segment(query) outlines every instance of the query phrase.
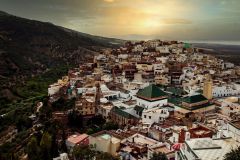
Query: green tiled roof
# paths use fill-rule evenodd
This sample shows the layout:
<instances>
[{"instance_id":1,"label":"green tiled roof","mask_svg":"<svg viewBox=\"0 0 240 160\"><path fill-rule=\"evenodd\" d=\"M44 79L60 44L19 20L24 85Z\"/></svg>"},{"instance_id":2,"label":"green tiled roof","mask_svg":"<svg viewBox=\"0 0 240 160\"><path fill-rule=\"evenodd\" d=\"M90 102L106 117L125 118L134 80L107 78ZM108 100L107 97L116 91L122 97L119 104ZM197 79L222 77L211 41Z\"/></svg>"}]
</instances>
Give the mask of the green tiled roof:
<instances>
[{"instance_id":1,"label":"green tiled roof","mask_svg":"<svg viewBox=\"0 0 240 160\"><path fill-rule=\"evenodd\" d=\"M166 93L160 89L160 88L155 85L152 84L150 85L149 86L144 88L145 89L141 89L137 92L137 96L141 97L142 98L151 99L155 99L160 98L168 95L166 94L168 93Z\"/></svg>"},{"instance_id":2,"label":"green tiled roof","mask_svg":"<svg viewBox=\"0 0 240 160\"><path fill-rule=\"evenodd\" d=\"M202 94L198 94L198 95L189 96L184 98L183 99L184 102L189 103L195 103L207 100L207 98L205 98Z\"/></svg>"},{"instance_id":3,"label":"green tiled roof","mask_svg":"<svg viewBox=\"0 0 240 160\"><path fill-rule=\"evenodd\" d=\"M169 97L168 100L168 102L172 103L176 105L178 105L182 103L182 98L174 97Z\"/></svg>"},{"instance_id":4,"label":"green tiled roof","mask_svg":"<svg viewBox=\"0 0 240 160\"><path fill-rule=\"evenodd\" d=\"M190 108L182 105L182 102L191 103L195 103L207 100L203 95L199 94L200 95L195 95L182 98L172 97L171 96L168 100L168 102L172 103L177 106L181 108L183 108L189 110L196 110L201 108L205 108L211 106L212 104L208 102L206 103L191 107Z\"/></svg>"},{"instance_id":5,"label":"green tiled roof","mask_svg":"<svg viewBox=\"0 0 240 160\"><path fill-rule=\"evenodd\" d=\"M208 103L203 104L189 108L185 107L186 106L179 105L180 108L182 108L193 111L194 110L201 109L199 108L204 108L214 105L212 104L208 102Z\"/></svg>"},{"instance_id":6,"label":"green tiled roof","mask_svg":"<svg viewBox=\"0 0 240 160\"><path fill-rule=\"evenodd\" d=\"M184 43L184 48L191 48L191 44L188 43Z\"/></svg>"},{"instance_id":7,"label":"green tiled roof","mask_svg":"<svg viewBox=\"0 0 240 160\"><path fill-rule=\"evenodd\" d=\"M116 106L115 105L112 109L112 113L113 112L116 114L128 119L130 119L137 118L132 115L119 108Z\"/></svg>"}]
</instances>

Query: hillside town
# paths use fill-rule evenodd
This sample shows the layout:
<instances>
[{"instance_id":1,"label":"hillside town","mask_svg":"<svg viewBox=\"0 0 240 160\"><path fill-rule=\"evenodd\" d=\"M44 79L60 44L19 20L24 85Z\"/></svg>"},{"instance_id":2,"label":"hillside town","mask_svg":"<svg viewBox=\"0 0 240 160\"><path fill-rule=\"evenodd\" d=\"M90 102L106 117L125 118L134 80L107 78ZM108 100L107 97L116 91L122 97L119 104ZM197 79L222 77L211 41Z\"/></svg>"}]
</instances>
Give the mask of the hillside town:
<instances>
[{"instance_id":1,"label":"hillside town","mask_svg":"<svg viewBox=\"0 0 240 160\"><path fill-rule=\"evenodd\" d=\"M0 156L0 160L240 160L240 0L0 0Z\"/></svg>"},{"instance_id":2,"label":"hillside town","mask_svg":"<svg viewBox=\"0 0 240 160\"><path fill-rule=\"evenodd\" d=\"M153 153L164 153L169 160L218 160L223 159L224 155L239 145L240 137L240 67L212 56L202 53L204 49L194 48L191 44L174 41L170 41L150 40L152 41L126 42L125 46L118 49L106 49L97 55L88 60L77 68L69 70L68 75L48 87L48 94L52 103L61 97L68 99L75 97L75 107L71 110L77 110L82 116L84 120L100 114L106 121L111 121L120 127L116 130L103 130L93 134L79 133L75 133L69 136L66 142L70 155L72 147L81 144L94 145L96 150L109 153L114 156L118 156L124 160L144 160L151 159Z\"/></svg>"},{"instance_id":3,"label":"hillside town","mask_svg":"<svg viewBox=\"0 0 240 160\"><path fill-rule=\"evenodd\" d=\"M48 89L48 106L57 102L68 101L73 102L73 107L64 110L56 108L52 115L51 119L60 123L66 136L63 143L61 136L56 135L58 144L65 143L67 150L59 154L54 160L78 159L74 156L74 149L78 146L93 146L94 151L105 153L123 160L149 160L156 154L164 154L168 160L220 160L233 149L238 147L240 140L240 67L208 54L204 54L204 48L195 48L192 44L174 41L148 40L150 41L126 42L124 47L116 49L106 49L80 63L79 67L70 69L68 75L64 76L55 83L50 85ZM39 102L36 106L35 113L31 114L31 119L35 120L35 127L43 126L38 121L43 102ZM74 113L82 118L76 123L81 123L80 127L69 126L70 115ZM92 129L88 127L91 119L103 119L105 124L115 125L115 127L99 127L98 123L91 122ZM59 106L66 105L60 102Z\"/></svg>"}]
</instances>

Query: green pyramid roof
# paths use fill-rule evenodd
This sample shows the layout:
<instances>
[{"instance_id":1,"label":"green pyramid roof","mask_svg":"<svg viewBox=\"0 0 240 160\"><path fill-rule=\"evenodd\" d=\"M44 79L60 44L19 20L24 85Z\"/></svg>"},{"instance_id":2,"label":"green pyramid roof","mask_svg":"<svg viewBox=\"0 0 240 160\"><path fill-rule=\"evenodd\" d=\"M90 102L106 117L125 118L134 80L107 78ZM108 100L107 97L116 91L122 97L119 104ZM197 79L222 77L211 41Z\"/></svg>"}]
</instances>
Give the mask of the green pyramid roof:
<instances>
[{"instance_id":1,"label":"green pyramid roof","mask_svg":"<svg viewBox=\"0 0 240 160\"><path fill-rule=\"evenodd\" d=\"M201 94L196 95L190 96L183 98L183 100L184 102L189 103L195 103L208 100L208 99Z\"/></svg>"},{"instance_id":2,"label":"green pyramid roof","mask_svg":"<svg viewBox=\"0 0 240 160\"><path fill-rule=\"evenodd\" d=\"M155 85L152 84L148 86L143 89L141 89L137 92L137 96L140 98L151 101L162 99L168 98L167 97L167 93L166 93L160 89L160 88Z\"/></svg>"},{"instance_id":3,"label":"green pyramid roof","mask_svg":"<svg viewBox=\"0 0 240 160\"><path fill-rule=\"evenodd\" d=\"M188 43L184 43L184 48L191 48L191 44Z\"/></svg>"}]
</instances>

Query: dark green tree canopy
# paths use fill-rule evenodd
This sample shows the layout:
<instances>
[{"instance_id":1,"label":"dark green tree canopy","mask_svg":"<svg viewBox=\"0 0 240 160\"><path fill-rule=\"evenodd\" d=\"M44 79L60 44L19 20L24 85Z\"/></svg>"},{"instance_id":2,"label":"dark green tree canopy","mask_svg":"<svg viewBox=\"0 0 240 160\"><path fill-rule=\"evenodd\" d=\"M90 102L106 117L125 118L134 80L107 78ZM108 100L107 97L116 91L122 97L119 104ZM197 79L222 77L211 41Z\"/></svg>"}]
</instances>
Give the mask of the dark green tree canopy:
<instances>
[{"instance_id":1,"label":"dark green tree canopy","mask_svg":"<svg viewBox=\"0 0 240 160\"><path fill-rule=\"evenodd\" d=\"M152 159L151 157L150 160L168 160L167 156L163 153L159 152L160 153L153 153Z\"/></svg>"},{"instance_id":2,"label":"dark green tree canopy","mask_svg":"<svg viewBox=\"0 0 240 160\"><path fill-rule=\"evenodd\" d=\"M27 145L27 151L29 160L40 160L41 158L39 157L40 151L40 147L39 149L38 143L36 137L32 137L28 144Z\"/></svg>"},{"instance_id":3,"label":"dark green tree canopy","mask_svg":"<svg viewBox=\"0 0 240 160\"><path fill-rule=\"evenodd\" d=\"M240 145L238 148L234 149L233 149L228 153L224 156L224 160L240 160Z\"/></svg>"}]
</instances>

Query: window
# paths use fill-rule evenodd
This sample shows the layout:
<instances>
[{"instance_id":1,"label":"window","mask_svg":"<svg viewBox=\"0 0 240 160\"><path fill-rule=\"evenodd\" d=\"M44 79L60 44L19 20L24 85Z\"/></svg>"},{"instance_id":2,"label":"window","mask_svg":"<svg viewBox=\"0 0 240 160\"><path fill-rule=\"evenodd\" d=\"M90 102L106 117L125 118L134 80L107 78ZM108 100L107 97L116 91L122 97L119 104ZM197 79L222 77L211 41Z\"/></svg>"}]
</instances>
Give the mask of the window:
<instances>
[{"instance_id":1,"label":"window","mask_svg":"<svg viewBox=\"0 0 240 160\"><path fill-rule=\"evenodd\" d=\"M149 116L149 119L151 119L151 116Z\"/></svg>"},{"instance_id":2,"label":"window","mask_svg":"<svg viewBox=\"0 0 240 160\"><path fill-rule=\"evenodd\" d=\"M187 146L187 150L190 154L191 150L190 147Z\"/></svg>"},{"instance_id":3,"label":"window","mask_svg":"<svg viewBox=\"0 0 240 160\"><path fill-rule=\"evenodd\" d=\"M144 115L144 118L146 118L146 115Z\"/></svg>"}]
</instances>

